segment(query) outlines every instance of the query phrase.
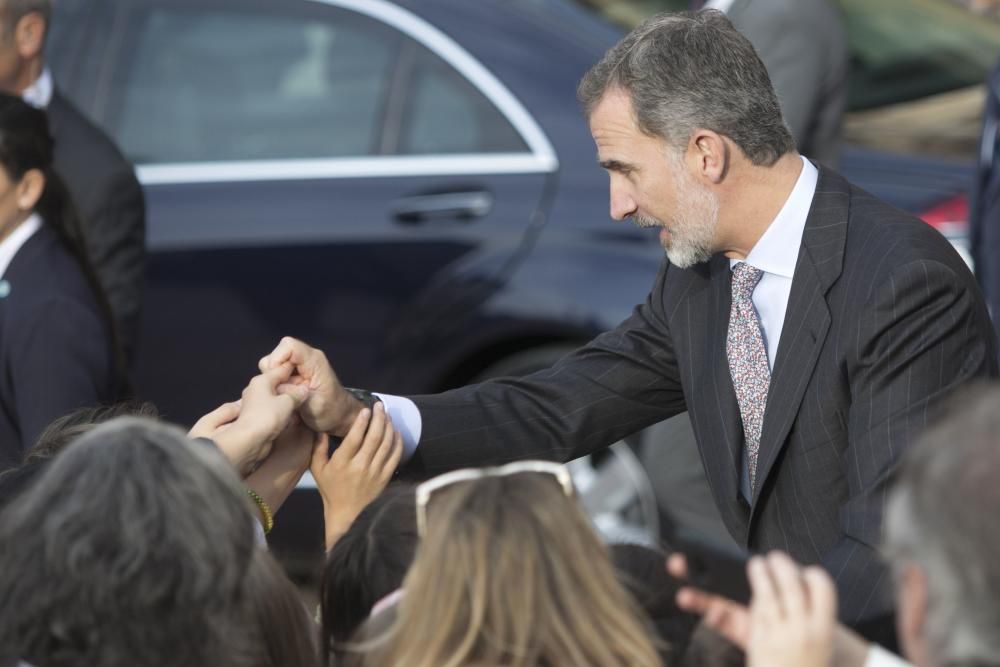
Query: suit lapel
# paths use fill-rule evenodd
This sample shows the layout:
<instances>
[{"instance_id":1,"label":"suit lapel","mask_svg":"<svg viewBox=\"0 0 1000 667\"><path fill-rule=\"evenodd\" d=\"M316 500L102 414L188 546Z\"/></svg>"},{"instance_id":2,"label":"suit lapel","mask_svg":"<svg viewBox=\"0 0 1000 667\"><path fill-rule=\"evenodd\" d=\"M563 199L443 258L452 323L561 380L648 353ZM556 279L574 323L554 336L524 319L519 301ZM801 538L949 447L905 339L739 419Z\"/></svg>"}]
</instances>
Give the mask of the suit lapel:
<instances>
[{"instance_id":1,"label":"suit lapel","mask_svg":"<svg viewBox=\"0 0 1000 667\"><path fill-rule=\"evenodd\" d=\"M841 273L849 207L849 186L845 180L821 167L816 190L804 229L776 359L770 384L758 458L756 480L752 495L752 506L756 506L760 491L785 443L812 375L831 323L831 316L824 296Z\"/></svg>"}]
</instances>

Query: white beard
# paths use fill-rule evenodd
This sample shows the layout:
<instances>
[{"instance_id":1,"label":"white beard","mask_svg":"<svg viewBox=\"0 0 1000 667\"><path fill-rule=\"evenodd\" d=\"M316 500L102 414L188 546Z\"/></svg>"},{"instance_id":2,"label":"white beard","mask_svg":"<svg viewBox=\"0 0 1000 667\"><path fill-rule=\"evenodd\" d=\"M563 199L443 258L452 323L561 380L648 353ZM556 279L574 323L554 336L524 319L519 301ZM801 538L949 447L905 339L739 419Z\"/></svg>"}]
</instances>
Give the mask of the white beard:
<instances>
[{"instance_id":1,"label":"white beard","mask_svg":"<svg viewBox=\"0 0 1000 667\"><path fill-rule=\"evenodd\" d=\"M687 268L709 260L715 253L715 235L718 222L719 204L717 195L699 183L687 171L680 157L671 155L667 157L673 164L674 184L677 198L671 220L667 222L655 218L639 215L633 216L633 221L641 227L663 227L669 232L669 239L661 242L671 263L679 268Z\"/></svg>"},{"instance_id":2,"label":"white beard","mask_svg":"<svg viewBox=\"0 0 1000 667\"><path fill-rule=\"evenodd\" d=\"M687 268L709 260L715 252L714 244L719 212L719 203L717 195L696 181L681 164L677 164L675 182L677 197L674 214L670 223L665 225L670 235L669 241L663 243L668 258L672 264L680 268Z\"/></svg>"}]
</instances>

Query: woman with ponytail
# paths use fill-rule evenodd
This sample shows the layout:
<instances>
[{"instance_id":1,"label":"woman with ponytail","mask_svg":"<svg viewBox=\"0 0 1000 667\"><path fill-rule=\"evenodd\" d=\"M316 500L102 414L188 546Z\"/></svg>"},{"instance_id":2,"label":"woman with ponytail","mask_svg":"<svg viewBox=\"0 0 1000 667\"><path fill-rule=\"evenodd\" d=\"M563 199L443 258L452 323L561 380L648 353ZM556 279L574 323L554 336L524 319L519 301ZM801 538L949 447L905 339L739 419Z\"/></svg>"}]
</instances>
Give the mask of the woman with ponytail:
<instances>
[{"instance_id":1,"label":"woman with ponytail","mask_svg":"<svg viewBox=\"0 0 1000 667\"><path fill-rule=\"evenodd\" d=\"M52 168L53 144L45 113L30 106L17 97L0 94L0 470L20 464L23 453L50 421L79 407L114 401L123 385L122 364L109 309L85 254L79 222L67 190Z\"/></svg>"}]
</instances>

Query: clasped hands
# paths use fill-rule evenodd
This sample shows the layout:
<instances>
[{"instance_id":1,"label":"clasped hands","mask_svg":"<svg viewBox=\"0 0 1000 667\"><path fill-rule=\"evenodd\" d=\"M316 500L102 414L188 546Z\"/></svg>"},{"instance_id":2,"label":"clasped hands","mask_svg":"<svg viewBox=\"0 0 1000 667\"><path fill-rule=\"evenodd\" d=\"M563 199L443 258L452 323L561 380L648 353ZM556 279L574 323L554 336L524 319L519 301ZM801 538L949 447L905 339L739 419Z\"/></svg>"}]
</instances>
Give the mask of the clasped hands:
<instances>
[{"instance_id":1,"label":"clasped hands","mask_svg":"<svg viewBox=\"0 0 1000 667\"><path fill-rule=\"evenodd\" d=\"M381 491L391 478L402 457L402 440L380 402L369 411L342 386L323 352L295 339L286 337L258 363L260 373L249 381L239 400L223 404L198 420L188 433L191 438L208 438L215 443L249 485L264 496L274 508L282 502L307 469L311 470L326 507L356 507L357 513ZM329 454L329 436L342 437L341 444Z\"/></svg>"}]
</instances>

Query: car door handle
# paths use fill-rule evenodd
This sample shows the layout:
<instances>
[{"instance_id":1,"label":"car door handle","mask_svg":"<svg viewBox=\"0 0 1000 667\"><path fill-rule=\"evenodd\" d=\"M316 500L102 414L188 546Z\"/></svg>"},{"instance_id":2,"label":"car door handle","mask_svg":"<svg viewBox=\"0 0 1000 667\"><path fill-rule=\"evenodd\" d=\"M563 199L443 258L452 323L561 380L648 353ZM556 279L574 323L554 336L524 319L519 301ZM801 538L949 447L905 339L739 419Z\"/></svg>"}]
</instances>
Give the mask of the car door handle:
<instances>
[{"instance_id":1,"label":"car door handle","mask_svg":"<svg viewBox=\"0 0 1000 667\"><path fill-rule=\"evenodd\" d=\"M414 196L397 200L393 206L393 216L399 222L405 224L418 224L454 220L466 222L485 216L493 209L493 195L485 191L470 191Z\"/></svg>"}]
</instances>

